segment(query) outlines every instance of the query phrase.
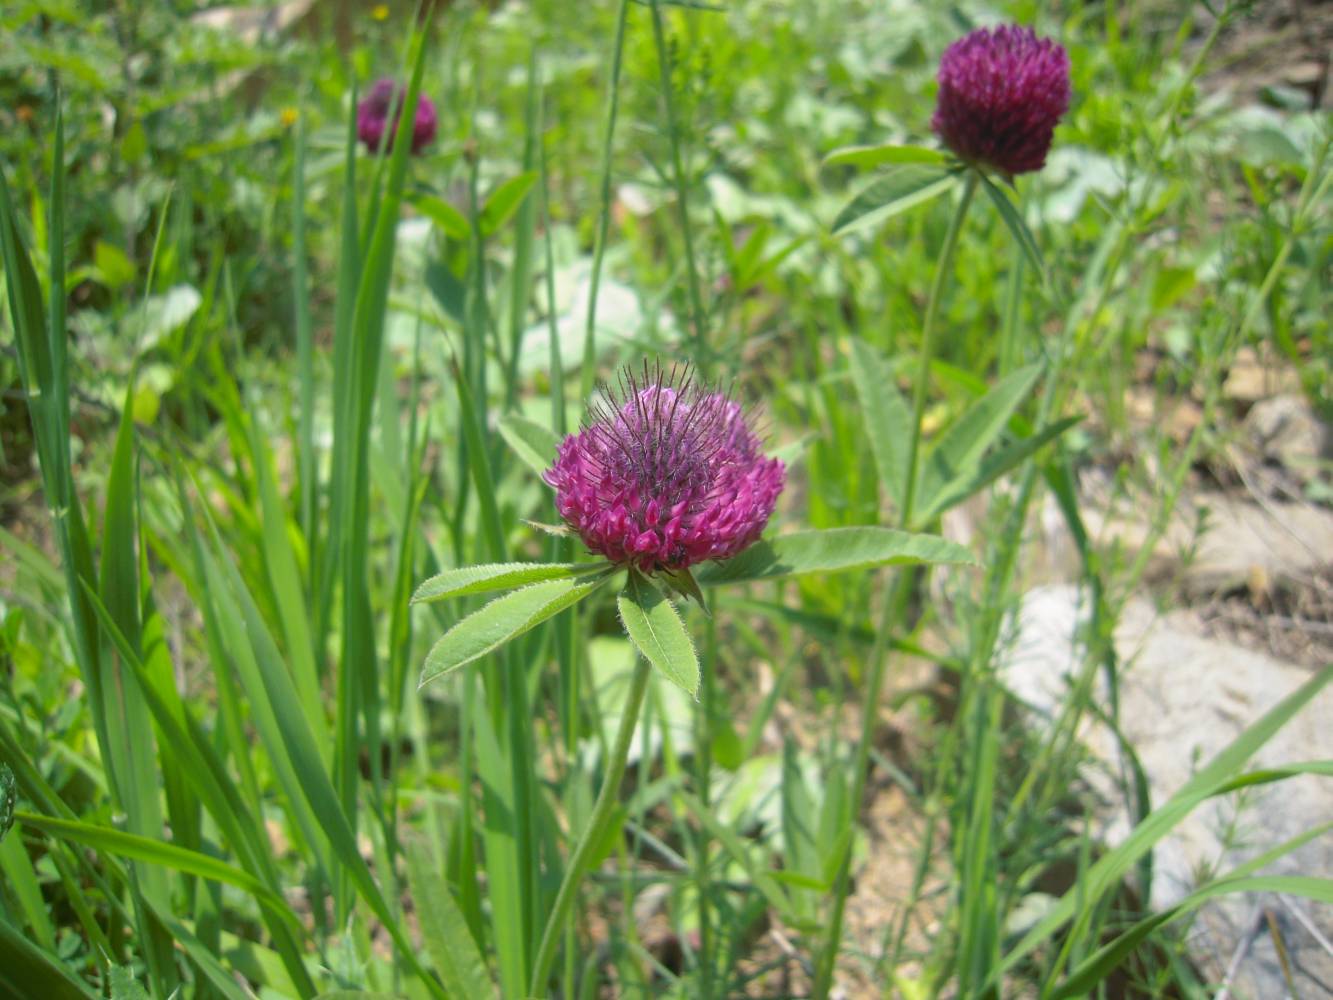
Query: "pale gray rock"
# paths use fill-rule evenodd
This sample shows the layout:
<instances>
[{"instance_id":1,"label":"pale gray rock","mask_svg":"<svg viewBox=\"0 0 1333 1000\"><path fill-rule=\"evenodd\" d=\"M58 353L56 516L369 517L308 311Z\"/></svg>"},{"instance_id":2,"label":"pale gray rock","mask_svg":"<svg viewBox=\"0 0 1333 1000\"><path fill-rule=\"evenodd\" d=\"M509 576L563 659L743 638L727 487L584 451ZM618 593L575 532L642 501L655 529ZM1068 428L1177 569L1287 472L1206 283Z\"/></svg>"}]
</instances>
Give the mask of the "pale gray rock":
<instances>
[{"instance_id":1,"label":"pale gray rock","mask_svg":"<svg viewBox=\"0 0 1333 1000\"><path fill-rule=\"evenodd\" d=\"M1328 463L1331 441L1328 427L1320 420L1304 397L1299 395L1280 395L1256 402L1244 419L1244 428L1252 444L1265 459L1279 465L1302 484L1307 484L1321 475Z\"/></svg>"},{"instance_id":2,"label":"pale gray rock","mask_svg":"<svg viewBox=\"0 0 1333 1000\"><path fill-rule=\"evenodd\" d=\"M1277 584L1300 581L1333 559L1333 511L1313 504L1279 501L1259 503L1221 493L1201 493L1183 503L1154 546L1147 574L1152 579L1180 579L1190 596L1210 596L1248 587L1257 579ZM1093 537L1104 546L1115 540L1132 554L1147 544L1148 527L1132 512L1110 517L1095 508L1085 512L1085 521Z\"/></svg>"},{"instance_id":3,"label":"pale gray rock","mask_svg":"<svg viewBox=\"0 0 1333 1000\"><path fill-rule=\"evenodd\" d=\"M1121 666L1119 723L1147 773L1154 807L1162 804L1242 731L1312 676L1310 670L1203 636L1190 612L1161 615L1144 600L1130 601L1114 634ZM1150 904L1157 910L1176 904L1211 875L1222 875L1246 860L1333 819L1333 780L1303 776L1205 802L1156 847ZM1270 911L1293 958L1301 996L1329 996L1333 986L1333 909L1298 898L1263 895L1224 897L1201 908L1190 934L1191 955L1214 983L1221 983L1230 971L1230 997L1285 997L1286 990L1265 915ZM1079 644L1089 609L1077 586L1054 584L1028 592L1019 611L1003 674L1009 686L1040 718L1053 719L1083 658ZM1326 688L1251 759L1246 769L1333 758L1333 690ZM1100 820L1101 836L1109 845L1122 841L1129 831L1128 813L1113 778L1124 767L1117 742L1105 726L1088 723L1081 736L1098 764L1086 769L1086 779L1107 807ZM1333 878L1333 835L1320 836L1273 863L1264 872Z\"/></svg>"}]
</instances>

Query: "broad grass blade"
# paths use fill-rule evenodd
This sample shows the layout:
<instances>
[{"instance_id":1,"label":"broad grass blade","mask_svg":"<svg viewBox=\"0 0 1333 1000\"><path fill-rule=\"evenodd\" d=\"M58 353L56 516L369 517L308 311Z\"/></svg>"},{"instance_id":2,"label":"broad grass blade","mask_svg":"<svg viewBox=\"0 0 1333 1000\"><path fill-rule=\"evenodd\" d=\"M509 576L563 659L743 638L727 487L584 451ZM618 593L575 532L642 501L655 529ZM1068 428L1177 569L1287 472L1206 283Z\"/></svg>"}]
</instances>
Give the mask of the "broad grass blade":
<instances>
[{"instance_id":1,"label":"broad grass blade","mask_svg":"<svg viewBox=\"0 0 1333 1000\"><path fill-rule=\"evenodd\" d=\"M430 856L420 845L409 845L406 851L409 883L415 908L421 923L423 942L450 995L458 1000L479 1000L495 996L495 989L484 962L461 911L454 900L447 883L434 869Z\"/></svg>"}]
</instances>

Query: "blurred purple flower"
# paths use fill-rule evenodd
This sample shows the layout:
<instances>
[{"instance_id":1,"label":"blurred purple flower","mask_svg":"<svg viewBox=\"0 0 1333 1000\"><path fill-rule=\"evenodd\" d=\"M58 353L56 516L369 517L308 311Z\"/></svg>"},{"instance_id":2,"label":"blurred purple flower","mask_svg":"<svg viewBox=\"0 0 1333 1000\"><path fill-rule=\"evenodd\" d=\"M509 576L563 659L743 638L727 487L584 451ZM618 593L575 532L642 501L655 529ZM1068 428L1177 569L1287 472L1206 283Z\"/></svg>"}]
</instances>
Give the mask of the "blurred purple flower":
<instances>
[{"instance_id":1,"label":"blurred purple flower","mask_svg":"<svg viewBox=\"0 0 1333 1000\"><path fill-rule=\"evenodd\" d=\"M739 403L699 383L690 368L649 369L646 363L640 375L627 368L620 377L619 391L603 388L582 431L563 440L553 466L543 476L556 491L556 509L590 549L618 564L631 564L644 572L680 570L705 560L723 560L736 555L760 537L786 480L782 461L765 457Z\"/></svg>"},{"instance_id":2,"label":"blurred purple flower","mask_svg":"<svg viewBox=\"0 0 1333 1000\"><path fill-rule=\"evenodd\" d=\"M1070 99L1070 65L1068 55L1056 41L1037 37L1031 29L1008 25L992 29L980 29L951 44L940 61L938 101L931 125L947 147L965 161L994 168L1010 175L1039 170L1044 164L1056 124L1068 108Z\"/></svg>"},{"instance_id":3,"label":"blurred purple flower","mask_svg":"<svg viewBox=\"0 0 1333 1000\"><path fill-rule=\"evenodd\" d=\"M385 149L386 153L391 151L404 95L391 79L381 79L374 84L365 98L357 105L357 135L371 153L378 152L386 127L391 131ZM437 115L434 103L426 95L419 95L412 130L411 152L418 155L435 138L437 130Z\"/></svg>"}]
</instances>

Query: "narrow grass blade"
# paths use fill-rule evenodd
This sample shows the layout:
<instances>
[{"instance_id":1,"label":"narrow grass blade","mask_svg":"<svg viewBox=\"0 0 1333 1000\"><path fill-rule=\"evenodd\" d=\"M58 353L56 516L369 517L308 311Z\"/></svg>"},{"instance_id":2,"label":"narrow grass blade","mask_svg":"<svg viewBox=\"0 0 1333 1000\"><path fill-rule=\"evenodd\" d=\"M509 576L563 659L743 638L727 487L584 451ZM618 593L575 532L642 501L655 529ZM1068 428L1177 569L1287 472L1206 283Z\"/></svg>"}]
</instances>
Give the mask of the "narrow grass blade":
<instances>
[{"instance_id":1,"label":"narrow grass blade","mask_svg":"<svg viewBox=\"0 0 1333 1000\"><path fill-rule=\"evenodd\" d=\"M1225 878L1212 883L1186 897L1183 901L1167 910L1145 918L1085 960L1054 990L1043 994L1043 1000L1068 1000L1091 995L1144 939L1161 927L1182 918L1210 900L1220 896L1244 893L1275 893L1306 898L1328 905L1333 905L1333 880L1306 876L1261 876L1245 878Z\"/></svg>"},{"instance_id":2,"label":"narrow grass blade","mask_svg":"<svg viewBox=\"0 0 1333 1000\"><path fill-rule=\"evenodd\" d=\"M240 619L235 628L236 635L246 637L249 653L238 658L253 709L264 712L261 732L273 758L286 763L289 796L303 802L338 861L378 919L384 924L405 962L438 996L440 987L423 970L401 924L394 917L359 850L351 823L342 809L334 786L329 780L288 671L283 666L274 641L236 569L223 559L214 573L215 587L224 588L239 607L231 613Z\"/></svg>"},{"instance_id":3,"label":"narrow grass blade","mask_svg":"<svg viewBox=\"0 0 1333 1000\"><path fill-rule=\"evenodd\" d=\"M0 921L0 986L7 995L14 997L40 997L44 1000L96 1000L100 995L87 988L63 966L5 921Z\"/></svg>"},{"instance_id":4,"label":"narrow grass blade","mask_svg":"<svg viewBox=\"0 0 1333 1000\"><path fill-rule=\"evenodd\" d=\"M349 329L347 398L334 400L344 410L340 427L346 438L335 487L340 521L330 527L337 535L342 587L342 619L334 759L334 782L342 812L354 834L357 828L358 794L359 720L365 719L372 734L379 721L377 651L369 592L369 440L383 346L383 335L401 205L405 189L411 145L412 115L399 115L382 196L373 212L374 222L360 275ZM428 6L426 20L412 35L408 56L410 75L401 106L415 109L420 94L430 16ZM378 746L370 746L371 754L378 753Z\"/></svg>"},{"instance_id":5,"label":"narrow grass blade","mask_svg":"<svg viewBox=\"0 0 1333 1000\"><path fill-rule=\"evenodd\" d=\"M475 394L461 370L455 367L454 373L459 394L460 415L463 426L467 462L479 503L482 523L483 538L492 559L503 561L507 558L504 532L500 517L489 448L483 434L485 397Z\"/></svg>"},{"instance_id":6,"label":"narrow grass blade","mask_svg":"<svg viewBox=\"0 0 1333 1000\"><path fill-rule=\"evenodd\" d=\"M236 887L252 895L259 903L299 928L299 922L280 896L249 874L209 855L191 851L155 838L138 836L111 828L19 811L15 816L18 823L53 837L84 844L95 849L170 869L196 875Z\"/></svg>"},{"instance_id":7,"label":"narrow grass blade","mask_svg":"<svg viewBox=\"0 0 1333 1000\"><path fill-rule=\"evenodd\" d=\"M0 869L18 905L18 912L11 915L20 926L27 924L35 941L50 952L56 952L56 935L34 866L20 837L4 837L13 818L12 806L7 821L0 817ZM6 768L0 775L0 784L4 784L5 773L9 775L9 792L13 787L12 773Z\"/></svg>"},{"instance_id":8,"label":"narrow grass blade","mask_svg":"<svg viewBox=\"0 0 1333 1000\"><path fill-rule=\"evenodd\" d=\"M317 520L319 488L314 433L315 387L313 337L306 243L305 177L305 115L298 112L293 169L292 218L292 273L297 370L299 386L298 423L296 447L300 504L300 527L310 558L310 579L314 578L315 561L313 554L317 548Z\"/></svg>"},{"instance_id":9,"label":"narrow grass blade","mask_svg":"<svg viewBox=\"0 0 1333 1000\"><path fill-rule=\"evenodd\" d=\"M308 611L301 582L297 560L287 528L287 513L278 491L271 458L256 420L252 417L248 422L248 441L259 501L260 528L263 542L262 555L268 583L284 636L293 678L309 725L321 747L328 748L329 742Z\"/></svg>"},{"instance_id":10,"label":"narrow grass blade","mask_svg":"<svg viewBox=\"0 0 1333 1000\"><path fill-rule=\"evenodd\" d=\"M229 774L201 727L179 699L170 705L152 685L141 662L95 594L89 594L103 626L138 683L165 746L169 746L192 790L242 859L245 869L273 891L277 899L280 886L266 832L240 797ZM290 910L285 914L265 908L263 912L276 948L296 989L303 997L312 995L316 989L305 967L298 940L302 933L300 922ZM164 907L158 904L159 918Z\"/></svg>"},{"instance_id":11,"label":"narrow grass blade","mask_svg":"<svg viewBox=\"0 0 1333 1000\"><path fill-rule=\"evenodd\" d=\"M157 919L217 993L228 1000L251 1000L253 995L239 985L234 971L223 966L216 956L216 950L208 947L180 920L166 907L151 903L156 920ZM304 988L296 990L302 998L312 997L315 992L312 984L308 990ZM310 978L306 972L306 983ZM113 990L113 1000L117 999Z\"/></svg>"},{"instance_id":12,"label":"narrow grass blade","mask_svg":"<svg viewBox=\"0 0 1333 1000\"><path fill-rule=\"evenodd\" d=\"M124 675L130 668L120 656L112 654L102 659L104 708L107 728L111 784L126 815L129 831L149 838L161 835L163 816L158 790L161 776L156 765L156 750L151 721L139 687ZM128 384L107 482L98 592L111 617L136 653L142 648L138 563L132 403L135 381L132 375ZM157 989L174 990L177 979L172 942L161 925L145 913L141 897L165 904L171 897L166 871L151 867L135 869L134 890L135 906L149 974Z\"/></svg>"},{"instance_id":13,"label":"narrow grass blade","mask_svg":"<svg viewBox=\"0 0 1333 1000\"><path fill-rule=\"evenodd\" d=\"M509 300L509 356L505 384L505 408L512 411L517 401L519 378L519 363L527 322L528 309L533 297L533 279L538 199L533 189L540 176L537 147L541 137L539 130L540 108L540 81L537 66L537 43L535 39L529 51L524 123L523 175L532 179L520 199L516 220L512 262L507 281Z\"/></svg>"},{"instance_id":14,"label":"narrow grass blade","mask_svg":"<svg viewBox=\"0 0 1333 1000\"><path fill-rule=\"evenodd\" d=\"M524 904L523 852L519 820L519 792L515 786L513 761L508 760L489 712L475 711L474 716L476 770L481 789L483 821L482 830L487 878L487 900L491 914L491 925L502 994L507 998L524 996L530 950L523 918ZM473 697L471 707L481 708L480 699Z\"/></svg>"},{"instance_id":15,"label":"narrow grass blade","mask_svg":"<svg viewBox=\"0 0 1333 1000\"><path fill-rule=\"evenodd\" d=\"M1065 894L1058 903L1007 952L990 977L991 982L1017 964L1073 917L1081 923L1104 894L1117 884L1135 863L1199 804L1232 778L1236 771L1333 679L1333 665L1322 670L1244 731L1226 748L1218 754L1171 798L1140 823L1123 842L1092 865L1076 887Z\"/></svg>"}]
</instances>

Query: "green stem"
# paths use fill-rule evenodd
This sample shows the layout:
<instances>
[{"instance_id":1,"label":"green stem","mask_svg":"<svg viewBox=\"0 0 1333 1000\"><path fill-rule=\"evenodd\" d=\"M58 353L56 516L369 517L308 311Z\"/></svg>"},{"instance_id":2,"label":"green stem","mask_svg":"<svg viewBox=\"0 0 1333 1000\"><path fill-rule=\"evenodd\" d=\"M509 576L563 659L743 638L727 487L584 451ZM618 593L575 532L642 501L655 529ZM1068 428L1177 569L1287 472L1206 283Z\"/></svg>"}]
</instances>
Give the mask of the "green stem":
<instances>
[{"instance_id":1,"label":"green stem","mask_svg":"<svg viewBox=\"0 0 1333 1000\"><path fill-rule=\"evenodd\" d=\"M919 366L913 394L913 429L909 449L907 478L899 520L899 528L909 529L913 507L920 440L933 351L934 328L944 285L951 270L963 222L979 180L979 174L969 169L960 199L945 238L930 291L923 323ZM871 670L866 695L863 701L859 739L853 769L852 808L857 810L864 794L874 729L887 663L887 649L890 626L905 610L912 591L913 573L904 569L887 590L870 657ZM835 885L834 902L825 943L820 955L813 995L818 998L826 997L831 987L841 935L847 893L849 886L851 852L849 843L842 856ZM847 822L856 822L854 813Z\"/></svg>"},{"instance_id":2,"label":"green stem","mask_svg":"<svg viewBox=\"0 0 1333 1000\"><path fill-rule=\"evenodd\" d=\"M920 362L913 393L913 426L908 455L907 476L899 527L909 530L914 506L918 458L933 349L934 329L943 287L952 270L952 265L963 221L979 181L979 174L972 168L966 174L963 192L947 232L930 292L923 322Z\"/></svg>"},{"instance_id":3,"label":"green stem","mask_svg":"<svg viewBox=\"0 0 1333 1000\"><path fill-rule=\"evenodd\" d=\"M650 667L646 659L639 657L636 661L630 688L614 744L607 759L607 769L589 821L570 859L544 932L534 966L529 995L544 996L562 930L594 852L604 839L606 828L618 801L619 788L625 771L629 749L648 682Z\"/></svg>"},{"instance_id":4,"label":"green stem","mask_svg":"<svg viewBox=\"0 0 1333 1000\"><path fill-rule=\"evenodd\" d=\"M703 373L707 372L708 345L702 300L688 208L688 186L684 167L672 93L671 69L659 0L652 0L651 9L656 52L659 68L662 102L670 143L673 178L686 258L687 283L696 343L695 362Z\"/></svg>"},{"instance_id":5,"label":"green stem","mask_svg":"<svg viewBox=\"0 0 1333 1000\"><path fill-rule=\"evenodd\" d=\"M631 0L621 0L616 21L611 68L610 91L604 129L599 188L600 206L591 274L581 374L581 398L586 400L592 393L595 374L595 330L596 308L605 248L608 237L611 212L611 184L613 141L619 105L619 89L628 11Z\"/></svg>"},{"instance_id":6,"label":"green stem","mask_svg":"<svg viewBox=\"0 0 1333 1000\"><path fill-rule=\"evenodd\" d=\"M718 663L716 619L710 616L706 623L704 654L701 670L700 699L696 707L695 759L697 796L705 809L709 808L711 799L712 745L712 725L715 709L715 693L714 672ZM695 844L695 875L699 929L698 968L699 973L698 1000L708 1000L712 996L713 952L709 910L709 859L710 839L706 825L701 823L696 831ZM713 588L710 588L708 602L711 607L714 603Z\"/></svg>"}]
</instances>

